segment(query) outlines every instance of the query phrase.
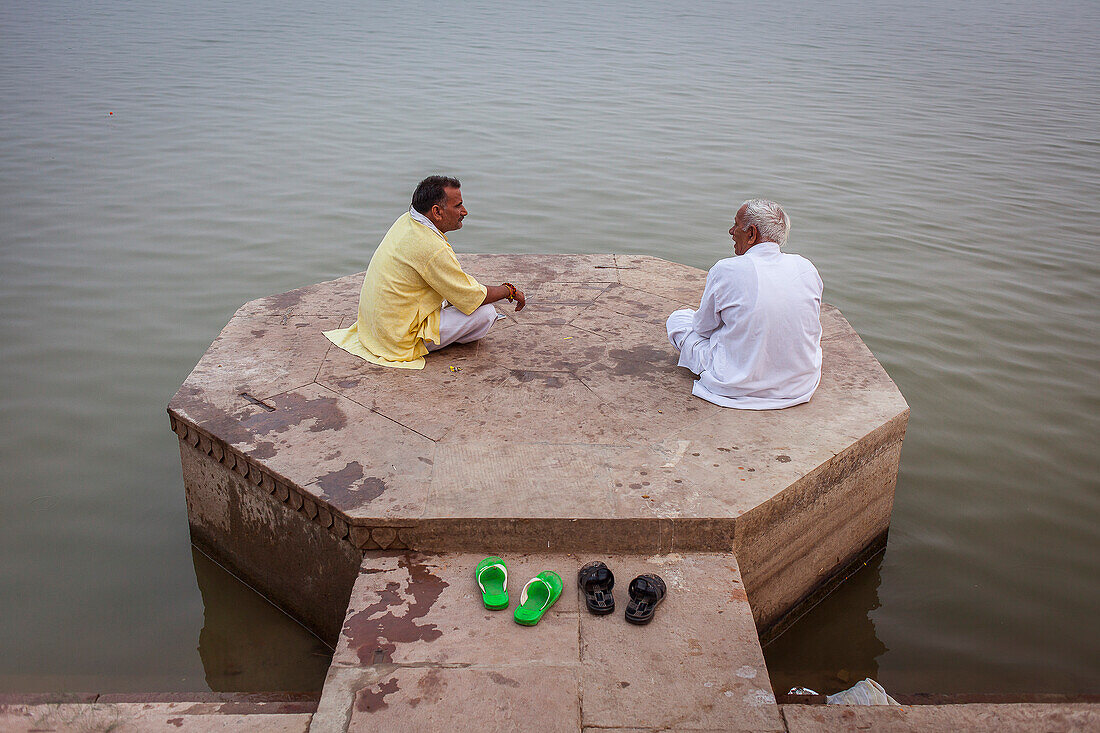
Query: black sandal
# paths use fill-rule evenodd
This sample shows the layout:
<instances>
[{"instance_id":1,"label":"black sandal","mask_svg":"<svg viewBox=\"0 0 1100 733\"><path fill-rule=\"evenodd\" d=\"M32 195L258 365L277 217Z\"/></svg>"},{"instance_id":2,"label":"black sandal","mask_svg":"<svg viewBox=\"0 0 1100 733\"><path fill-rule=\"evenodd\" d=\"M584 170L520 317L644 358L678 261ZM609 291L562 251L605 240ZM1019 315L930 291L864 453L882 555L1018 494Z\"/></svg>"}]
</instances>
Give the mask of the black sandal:
<instances>
[{"instance_id":1,"label":"black sandal","mask_svg":"<svg viewBox=\"0 0 1100 733\"><path fill-rule=\"evenodd\" d=\"M630 583L629 590L630 600L626 608L625 615L626 621L638 625L648 624L652 620L656 608L666 595L666 584L660 576L653 574L644 574L637 577Z\"/></svg>"},{"instance_id":2,"label":"black sandal","mask_svg":"<svg viewBox=\"0 0 1100 733\"><path fill-rule=\"evenodd\" d=\"M606 615L612 613L615 609L615 602L611 591L614 586L614 576L611 570L602 561L593 561L582 567L578 573L578 585L585 594L585 600L588 611L595 615Z\"/></svg>"}]
</instances>

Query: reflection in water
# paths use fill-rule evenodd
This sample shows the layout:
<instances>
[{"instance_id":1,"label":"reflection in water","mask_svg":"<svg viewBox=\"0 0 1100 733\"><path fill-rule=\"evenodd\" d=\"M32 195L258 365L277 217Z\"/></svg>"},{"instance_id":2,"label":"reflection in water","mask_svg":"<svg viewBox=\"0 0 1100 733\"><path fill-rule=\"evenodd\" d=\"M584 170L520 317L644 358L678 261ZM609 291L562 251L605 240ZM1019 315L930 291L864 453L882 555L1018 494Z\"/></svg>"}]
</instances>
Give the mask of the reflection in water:
<instances>
[{"instance_id":1,"label":"reflection in water","mask_svg":"<svg viewBox=\"0 0 1100 733\"><path fill-rule=\"evenodd\" d=\"M205 670L207 683L212 691L225 692L247 691L294 692L317 691L321 689L333 651L295 621L196 549L192 548L195 573L204 604L204 624L199 636L199 653Z\"/></svg>"},{"instance_id":2,"label":"reflection in water","mask_svg":"<svg viewBox=\"0 0 1100 733\"><path fill-rule=\"evenodd\" d=\"M878 678L878 658L888 649L877 636L871 613L880 607L878 592L883 554L878 554L840 587L807 613L788 630L763 649L774 692L781 694L796 686L808 687L822 694L831 694L849 687L867 677Z\"/></svg>"}]
</instances>

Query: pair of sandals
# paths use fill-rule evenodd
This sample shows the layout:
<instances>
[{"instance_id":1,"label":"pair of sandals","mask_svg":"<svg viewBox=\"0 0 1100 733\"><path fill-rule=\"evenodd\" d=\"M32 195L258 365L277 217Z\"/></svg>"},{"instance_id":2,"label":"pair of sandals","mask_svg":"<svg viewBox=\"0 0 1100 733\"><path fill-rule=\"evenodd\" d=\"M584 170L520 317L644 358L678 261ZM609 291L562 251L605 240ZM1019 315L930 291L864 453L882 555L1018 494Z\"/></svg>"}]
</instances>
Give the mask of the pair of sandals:
<instances>
[{"instance_id":1,"label":"pair of sandals","mask_svg":"<svg viewBox=\"0 0 1100 733\"><path fill-rule=\"evenodd\" d=\"M595 615L607 615L615 611L615 602L612 592L614 585L614 575L604 562L594 561L583 566L578 573L578 584L585 596L587 610ZM630 599L625 611L626 622L638 625L648 624L652 619L657 607L665 597L667 591L665 583L661 577L655 574L644 574L632 579L628 589Z\"/></svg>"},{"instance_id":2,"label":"pair of sandals","mask_svg":"<svg viewBox=\"0 0 1100 733\"><path fill-rule=\"evenodd\" d=\"M521 592L520 603L514 611L514 619L516 623L527 626L534 626L539 622L545 613L560 597L563 587L563 581L557 573L552 571L545 571L540 573L526 583ZM475 569L475 578L481 590L483 603L488 610L502 610L507 608L510 602L507 591L508 568L500 557L490 556L479 562Z\"/></svg>"}]
</instances>

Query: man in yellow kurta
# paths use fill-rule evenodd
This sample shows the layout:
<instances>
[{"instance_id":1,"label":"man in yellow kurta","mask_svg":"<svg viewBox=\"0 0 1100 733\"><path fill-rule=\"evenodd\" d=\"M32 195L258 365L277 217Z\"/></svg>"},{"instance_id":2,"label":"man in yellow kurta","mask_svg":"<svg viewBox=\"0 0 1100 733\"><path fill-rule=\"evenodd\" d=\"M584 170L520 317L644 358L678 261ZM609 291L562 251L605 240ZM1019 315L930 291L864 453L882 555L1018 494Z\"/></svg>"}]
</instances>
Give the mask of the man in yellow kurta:
<instances>
[{"instance_id":1,"label":"man in yellow kurta","mask_svg":"<svg viewBox=\"0 0 1100 733\"><path fill-rule=\"evenodd\" d=\"M467 211L463 203L458 179L431 175L416 186L411 208L392 225L375 252L368 267L360 296L357 321L349 328L324 332L335 345L374 364L421 370L425 354L453 343L468 343L484 337L498 317L492 303L505 298L516 303L517 312L525 306L525 295L510 284L484 286L463 271L445 235L460 228Z\"/></svg>"}]
</instances>

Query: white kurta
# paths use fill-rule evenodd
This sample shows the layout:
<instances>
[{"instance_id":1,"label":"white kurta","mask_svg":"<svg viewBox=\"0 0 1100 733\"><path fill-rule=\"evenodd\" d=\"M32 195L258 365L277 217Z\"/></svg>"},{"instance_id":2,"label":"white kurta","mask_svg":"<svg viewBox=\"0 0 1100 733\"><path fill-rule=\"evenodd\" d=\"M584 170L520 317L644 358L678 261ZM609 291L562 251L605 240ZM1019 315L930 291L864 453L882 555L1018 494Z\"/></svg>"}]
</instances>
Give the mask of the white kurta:
<instances>
[{"instance_id":1,"label":"white kurta","mask_svg":"<svg viewBox=\"0 0 1100 733\"><path fill-rule=\"evenodd\" d=\"M819 384L822 364L820 310L823 285L815 266L800 255L782 253L776 243L760 242L743 255L721 260L711 268L698 311L686 309L673 312L666 325L671 343L681 352L678 364L700 376L693 386L693 395L725 407L762 410L779 409L808 402Z\"/></svg>"}]
</instances>

